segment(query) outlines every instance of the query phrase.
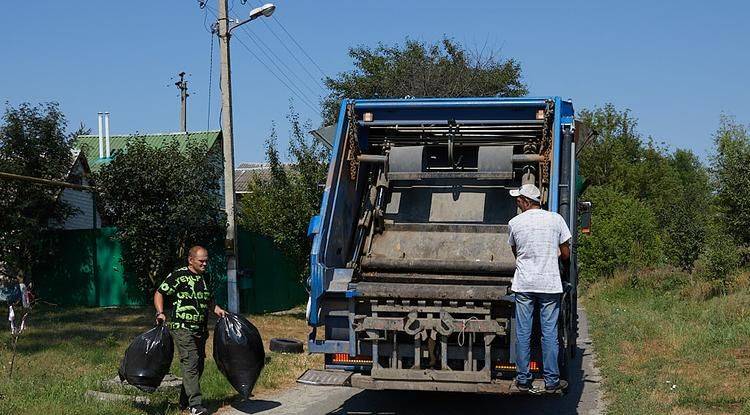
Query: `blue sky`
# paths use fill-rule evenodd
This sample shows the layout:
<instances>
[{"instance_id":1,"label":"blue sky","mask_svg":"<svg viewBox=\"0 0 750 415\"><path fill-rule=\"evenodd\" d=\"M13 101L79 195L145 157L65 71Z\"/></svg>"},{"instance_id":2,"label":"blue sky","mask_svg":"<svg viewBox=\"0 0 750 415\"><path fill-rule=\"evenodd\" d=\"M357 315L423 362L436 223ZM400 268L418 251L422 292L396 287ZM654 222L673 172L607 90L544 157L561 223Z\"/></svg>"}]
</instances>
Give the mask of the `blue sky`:
<instances>
[{"instance_id":1,"label":"blue sky","mask_svg":"<svg viewBox=\"0 0 750 415\"><path fill-rule=\"evenodd\" d=\"M348 46L402 42L405 37L432 42L449 36L471 48L487 47L520 61L531 95L558 95L573 99L578 110L612 102L619 108L629 108L640 121L640 132L673 147L690 148L705 159L721 113L732 115L741 123L750 124L750 47L750 3L743 1L616 2L552 1L517 2L503 1L345 1L277 0L276 20L254 21L245 26L251 34L238 29L232 41L232 54L236 161L262 161L263 143L274 120L278 125L280 143L286 143L288 126L285 120L290 97L302 115L316 125L321 121L317 111L309 108L273 75L297 87L314 106L324 93L315 79L351 69ZM179 92L173 84L177 72L187 71L190 93L187 125L191 131L219 127L218 48L214 47L210 121L208 115L210 37L204 25L213 22L216 0L209 0L209 10L200 10L196 0L66 1L41 0L4 3L0 16L0 100L12 103L59 101L72 129L82 122L96 130L97 111L111 111L112 134L175 131L179 128ZM233 16L246 16L259 0L231 1ZM285 28L316 63L312 64L284 32ZM265 61L266 68L239 41ZM298 64L287 48L304 64L307 72Z\"/></svg>"}]
</instances>

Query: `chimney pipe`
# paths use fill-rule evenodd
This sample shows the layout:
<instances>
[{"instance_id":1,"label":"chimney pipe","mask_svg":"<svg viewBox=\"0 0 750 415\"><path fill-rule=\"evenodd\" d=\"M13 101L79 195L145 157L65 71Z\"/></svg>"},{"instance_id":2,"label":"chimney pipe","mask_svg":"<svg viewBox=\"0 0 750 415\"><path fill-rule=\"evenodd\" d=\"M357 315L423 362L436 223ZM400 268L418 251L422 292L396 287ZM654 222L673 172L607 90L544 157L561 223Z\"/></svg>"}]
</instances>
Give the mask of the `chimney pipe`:
<instances>
[{"instance_id":1,"label":"chimney pipe","mask_svg":"<svg viewBox=\"0 0 750 415\"><path fill-rule=\"evenodd\" d=\"M109 112L105 112L105 129L106 151L106 158L110 158L111 154L110 149L110 114Z\"/></svg>"},{"instance_id":2,"label":"chimney pipe","mask_svg":"<svg viewBox=\"0 0 750 415\"><path fill-rule=\"evenodd\" d=\"M104 157L103 140L103 132L102 128L103 120L103 114L102 112L98 112L98 125L99 147L98 145L99 153L99 157L100 159Z\"/></svg>"}]
</instances>

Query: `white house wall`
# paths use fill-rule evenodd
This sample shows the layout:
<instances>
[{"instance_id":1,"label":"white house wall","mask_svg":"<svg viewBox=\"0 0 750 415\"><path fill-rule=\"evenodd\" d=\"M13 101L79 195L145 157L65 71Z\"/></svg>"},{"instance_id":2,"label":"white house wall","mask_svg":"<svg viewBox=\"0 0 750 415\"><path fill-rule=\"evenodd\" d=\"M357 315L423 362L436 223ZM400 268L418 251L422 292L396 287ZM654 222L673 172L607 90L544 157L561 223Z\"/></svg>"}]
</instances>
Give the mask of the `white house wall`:
<instances>
[{"instance_id":1,"label":"white house wall","mask_svg":"<svg viewBox=\"0 0 750 415\"><path fill-rule=\"evenodd\" d=\"M94 213L93 198L90 192L67 188L62 191L61 200L66 203L74 209L74 213L63 223L62 229L70 230L85 229L93 229L93 217ZM97 213L97 228L101 227L100 219Z\"/></svg>"},{"instance_id":2,"label":"white house wall","mask_svg":"<svg viewBox=\"0 0 750 415\"><path fill-rule=\"evenodd\" d=\"M70 230L94 229L94 215L96 215L96 228L101 228L101 220L93 205L93 196L91 192L67 188L63 188L59 195L59 199L73 208L73 212L62 224L51 222L50 228ZM85 185L90 185L85 175L86 171L77 153L75 154L76 160L69 173L69 178L78 177L82 178L80 184Z\"/></svg>"}]
</instances>

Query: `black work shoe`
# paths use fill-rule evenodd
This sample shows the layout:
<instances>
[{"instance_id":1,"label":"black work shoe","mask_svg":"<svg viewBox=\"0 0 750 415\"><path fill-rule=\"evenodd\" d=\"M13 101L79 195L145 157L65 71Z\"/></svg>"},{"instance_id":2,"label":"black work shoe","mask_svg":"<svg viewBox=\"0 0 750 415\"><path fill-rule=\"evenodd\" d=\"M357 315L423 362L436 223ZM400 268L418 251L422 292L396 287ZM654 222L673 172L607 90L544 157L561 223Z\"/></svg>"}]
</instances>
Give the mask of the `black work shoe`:
<instances>
[{"instance_id":1,"label":"black work shoe","mask_svg":"<svg viewBox=\"0 0 750 415\"><path fill-rule=\"evenodd\" d=\"M195 405L197 406L191 406L190 409L190 415L207 415L208 413L207 409L200 405Z\"/></svg>"},{"instance_id":2,"label":"black work shoe","mask_svg":"<svg viewBox=\"0 0 750 415\"><path fill-rule=\"evenodd\" d=\"M528 392L532 390L533 386L533 380L530 380L525 383L521 383L517 381L516 380L515 384L518 390L524 392Z\"/></svg>"},{"instance_id":3,"label":"black work shoe","mask_svg":"<svg viewBox=\"0 0 750 415\"><path fill-rule=\"evenodd\" d=\"M556 393L561 392L567 389L568 385L568 382L564 380L560 380L556 385L545 385L545 392L550 393Z\"/></svg>"}]
</instances>

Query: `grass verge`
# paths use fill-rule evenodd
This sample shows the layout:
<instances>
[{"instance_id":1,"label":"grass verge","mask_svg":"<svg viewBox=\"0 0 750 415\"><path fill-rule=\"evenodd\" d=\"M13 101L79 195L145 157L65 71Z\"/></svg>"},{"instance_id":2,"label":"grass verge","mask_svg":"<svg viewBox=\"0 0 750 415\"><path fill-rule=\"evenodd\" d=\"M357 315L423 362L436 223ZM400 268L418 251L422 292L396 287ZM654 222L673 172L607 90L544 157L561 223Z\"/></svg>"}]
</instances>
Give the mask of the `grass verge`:
<instances>
[{"instance_id":1,"label":"grass verge","mask_svg":"<svg viewBox=\"0 0 750 415\"><path fill-rule=\"evenodd\" d=\"M596 283L586 290L584 300L590 322L590 333L597 351L598 363L605 378L604 388L610 414L750 414L750 291L744 283L728 294L714 295L704 282L696 281L689 275L670 270L656 270L637 273L621 273L610 279Z\"/></svg>"},{"instance_id":2,"label":"grass verge","mask_svg":"<svg viewBox=\"0 0 750 415\"><path fill-rule=\"evenodd\" d=\"M27 329L18 341L18 352L13 379L7 378L11 355L9 331L4 329L0 336L0 414L144 414L174 414L179 412L176 407L177 394L151 393L151 405L139 408L127 403L108 403L83 399L86 389L97 389L100 381L116 376L117 368L127 346L135 336L151 327L153 316L152 310L147 308L116 308L104 309L37 306L30 316ZM308 368L322 366L322 358L318 355L297 354L285 355L267 351L267 362L253 393L257 396L263 396L292 385L298 376ZM262 334L266 348L271 337L290 337L302 340L306 338L308 330L303 314L248 316ZM202 390L205 404L214 410L237 399L237 394L212 361L212 337L208 340L206 369L202 379ZM171 372L180 376L178 357L176 351Z\"/></svg>"}]
</instances>

